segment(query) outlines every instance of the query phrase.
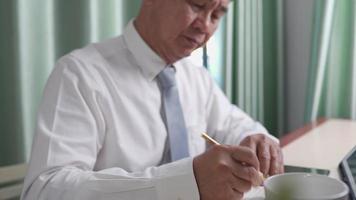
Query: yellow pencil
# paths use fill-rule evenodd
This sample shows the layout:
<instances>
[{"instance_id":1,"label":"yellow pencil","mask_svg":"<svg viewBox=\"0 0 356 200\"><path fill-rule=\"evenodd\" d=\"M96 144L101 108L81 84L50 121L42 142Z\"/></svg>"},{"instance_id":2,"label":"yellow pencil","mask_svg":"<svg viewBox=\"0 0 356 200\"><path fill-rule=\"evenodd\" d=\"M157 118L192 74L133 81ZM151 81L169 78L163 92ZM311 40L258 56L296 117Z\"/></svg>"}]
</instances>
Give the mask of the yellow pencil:
<instances>
[{"instance_id":1,"label":"yellow pencil","mask_svg":"<svg viewBox=\"0 0 356 200\"><path fill-rule=\"evenodd\" d=\"M212 144L219 145L221 144L215 140L205 133L202 133L202 137L206 140Z\"/></svg>"},{"instance_id":2,"label":"yellow pencil","mask_svg":"<svg viewBox=\"0 0 356 200\"><path fill-rule=\"evenodd\" d=\"M220 145L220 143L215 140L205 133L200 134L202 135L202 137L210 143L216 145ZM262 180L264 181L266 179L263 174L263 173L259 171L259 175ZM241 163L245 165L247 164L243 163Z\"/></svg>"}]
</instances>

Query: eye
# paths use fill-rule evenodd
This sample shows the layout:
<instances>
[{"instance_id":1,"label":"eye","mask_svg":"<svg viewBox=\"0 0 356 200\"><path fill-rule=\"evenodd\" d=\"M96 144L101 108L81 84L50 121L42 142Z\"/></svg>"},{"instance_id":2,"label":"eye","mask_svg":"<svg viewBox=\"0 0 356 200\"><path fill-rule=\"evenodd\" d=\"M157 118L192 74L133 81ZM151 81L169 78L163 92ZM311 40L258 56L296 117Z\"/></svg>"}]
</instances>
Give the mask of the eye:
<instances>
[{"instance_id":1,"label":"eye","mask_svg":"<svg viewBox=\"0 0 356 200\"><path fill-rule=\"evenodd\" d=\"M218 21L221 17L223 15L216 13L212 13L211 17L212 21Z\"/></svg>"},{"instance_id":2,"label":"eye","mask_svg":"<svg viewBox=\"0 0 356 200\"><path fill-rule=\"evenodd\" d=\"M213 21L214 20L217 20L221 17L218 15L213 13L212 16Z\"/></svg>"},{"instance_id":3,"label":"eye","mask_svg":"<svg viewBox=\"0 0 356 200\"><path fill-rule=\"evenodd\" d=\"M191 7L192 7L194 11L200 11L204 9L205 7L205 5L204 4L200 4L193 2L191 2Z\"/></svg>"}]
</instances>

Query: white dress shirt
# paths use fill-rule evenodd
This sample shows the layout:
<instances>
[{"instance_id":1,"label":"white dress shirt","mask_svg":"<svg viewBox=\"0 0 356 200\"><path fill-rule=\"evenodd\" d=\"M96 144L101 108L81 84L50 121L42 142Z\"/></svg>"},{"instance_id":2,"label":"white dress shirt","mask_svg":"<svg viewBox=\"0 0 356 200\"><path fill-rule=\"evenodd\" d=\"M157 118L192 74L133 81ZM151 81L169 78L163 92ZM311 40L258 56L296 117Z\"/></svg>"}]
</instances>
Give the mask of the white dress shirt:
<instances>
[{"instance_id":1,"label":"white dress shirt","mask_svg":"<svg viewBox=\"0 0 356 200\"><path fill-rule=\"evenodd\" d=\"M237 107L231 104L203 67L193 65L189 57L174 63L180 99L188 132L190 158L164 164L167 133L161 114L161 93L157 83L156 77L166 64L142 39L131 21L122 36L99 43L93 44L62 57L58 62L47 83L38 115L37 128L34 140L29 168L22 195L22 200L67 200L72 199L95 200L172 200L176 199L187 200L199 200L199 193L193 171L192 163L193 157L205 151L206 143L201 136L201 132L206 132L221 143L228 144L237 144L248 135L259 133L268 134L266 130Z\"/></svg>"}]
</instances>

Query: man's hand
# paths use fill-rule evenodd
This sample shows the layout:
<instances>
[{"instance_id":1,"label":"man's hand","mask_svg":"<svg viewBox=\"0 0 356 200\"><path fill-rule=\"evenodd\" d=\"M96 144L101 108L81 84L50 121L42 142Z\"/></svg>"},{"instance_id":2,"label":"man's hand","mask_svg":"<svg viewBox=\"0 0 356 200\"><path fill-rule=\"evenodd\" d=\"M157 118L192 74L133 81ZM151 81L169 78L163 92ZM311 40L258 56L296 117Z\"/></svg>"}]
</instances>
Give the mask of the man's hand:
<instances>
[{"instance_id":1,"label":"man's hand","mask_svg":"<svg viewBox=\"0 0 356 200\"><path fill-rule=\"evenodd\" d=\"M204 153L194 158L193 163L193 167L195 176L198 186L201 200L239 200L243 198L243 194L251 189L252 186L256 186L262 183L261 177L259 175L259 162L257 157L251 149L245 147L235 146L215 145Z\"/></svg>"},{"instance_id":2,"label":"man's hand","mask_svg":"<svg viewBox=\"0 0 356 200\"><path fill-rule=\"evenodd\" d=\"M258 158L261 172L265 175L273 175L283 173L284 171L283 155L280 147L279 144L267 136L263 134L255 134L257 135L252 135L245 138L240 144L242 146L248 147L253 151L254 151Z\"/></svg>"}]
</instances>

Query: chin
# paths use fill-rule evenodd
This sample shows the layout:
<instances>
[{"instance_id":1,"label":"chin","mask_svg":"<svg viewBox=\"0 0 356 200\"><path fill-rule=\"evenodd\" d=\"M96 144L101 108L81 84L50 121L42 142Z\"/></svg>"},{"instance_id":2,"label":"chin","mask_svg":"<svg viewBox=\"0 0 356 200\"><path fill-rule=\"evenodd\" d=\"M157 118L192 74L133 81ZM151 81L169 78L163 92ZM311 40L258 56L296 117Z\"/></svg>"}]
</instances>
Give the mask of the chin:
<instances>
[{"instance_id":1,"label":"chin","mask_svg":"<svg viewBox=\"0 0 356 200\"><path fill-rule=\"evenodd\" d=\"M192 52L187 52L183 54L182 54L181 58L189 57L190 56Z\"/></svg>"},{"instance_id":2,"label":"chin","mask_svg":"<svg viewBox=\"0 0 356 200\"><path fill-rule=\"evenodd\" d=\"M189 56L193 53L192 52L196 50L196 48L184 48L183 50L182 48L180 52L176 54L179 59L181 59Z\"/></svg>"},{"instance_id":3,"label":"chin","mask_svg":"<svg viewBox=\"0 0 356 200\"><path fill-rule=\"evenodd\" d=\"M183 52L184 57L190 56L192 53L192 52L196 50L196 48L192 49L187 49L184 51Z\"/></svg>"}]
</instances>

